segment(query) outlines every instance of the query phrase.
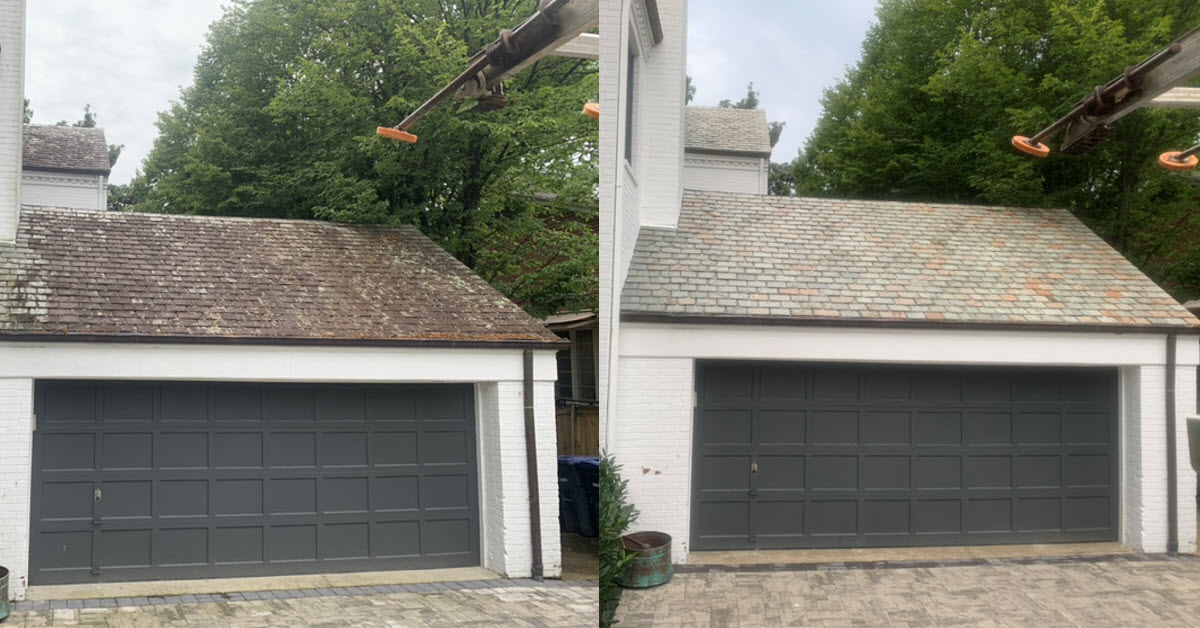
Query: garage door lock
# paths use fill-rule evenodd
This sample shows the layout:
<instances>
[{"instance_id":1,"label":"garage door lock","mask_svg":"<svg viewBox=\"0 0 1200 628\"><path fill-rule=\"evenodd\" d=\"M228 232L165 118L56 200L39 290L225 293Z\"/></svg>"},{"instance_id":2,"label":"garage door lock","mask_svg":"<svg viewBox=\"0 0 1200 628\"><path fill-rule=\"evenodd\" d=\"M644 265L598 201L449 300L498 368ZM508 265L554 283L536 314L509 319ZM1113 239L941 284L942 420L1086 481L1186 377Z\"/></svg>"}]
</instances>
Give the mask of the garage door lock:
<instances>
[{"instance_id":1,"label":"garage door lock","mask_svg":"<svg viewBox=\"0 0 1200 628\"><path fill-rule=\"evenodd\" d=\"M97 488L95 489L94 490L94 501L98 503L102 501L102 493L101 489Z\"/></svg>"}]
</instances>

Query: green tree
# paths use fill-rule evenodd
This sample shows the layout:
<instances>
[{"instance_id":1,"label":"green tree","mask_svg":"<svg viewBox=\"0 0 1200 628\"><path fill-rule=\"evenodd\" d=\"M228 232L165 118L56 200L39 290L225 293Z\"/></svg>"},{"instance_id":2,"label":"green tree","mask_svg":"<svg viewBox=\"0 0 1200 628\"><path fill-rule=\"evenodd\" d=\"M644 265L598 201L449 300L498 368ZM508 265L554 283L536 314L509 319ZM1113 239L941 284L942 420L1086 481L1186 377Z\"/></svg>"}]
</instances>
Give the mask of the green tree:
<instances>
[{"instance_id":1,"label":"green tree","mask_svg":"<svg viewBox=\"0 0 1200 628\"><path fill-rule=\"evenodd\" d=\"M30 124L32 121L34 113L30 106L30 102L28 98L24 98L24 107L23 120L24 124Z\"/></svg>"},{"instance_id":2,"label":"green tree","mask_svg":"<svg viewBox=\"0 0 1200 628\"><path fill-rule=\"evenodd\" d=\"M508 108L483 114L445 103L411 129L421 140L412 146L376 137L375 126L393 126L467 66L469 56L538 9L536 0L485 0L463 3L447 0L236 0L211 28L191 84L158 120L159 137L128 191L137 211L321 219L335 221L414 225L535 315L596 307L596 235L597 135L594 121L579 114L580 107L599 93L595 62L547 58L507 82Z\"/></svg>"},{"instance_id":3,"label":"green tree","mask_svg":"<svg viewBox=\"0 0 1200 628\"><path fill-rule=\"evenodd\" d=\"M1200 4L1155 0L882 0L857 65L823 97L824 112L793 168L800 194L1067 207L1179 299L1200 294L1199 190L1190 177L1169 174L1154 165L1160 151L1190 146L1200 133L1200 118L1191 112L1143 110L1116 123L1113 135L1098 149L1081 157L1053 153L1047 160L1032 160L1013 151L1008 140L1016 133L1029 135L1062 114L1098 85L1168 44L1175 37L1200 23Z\"/></svg>"}]
</instances>

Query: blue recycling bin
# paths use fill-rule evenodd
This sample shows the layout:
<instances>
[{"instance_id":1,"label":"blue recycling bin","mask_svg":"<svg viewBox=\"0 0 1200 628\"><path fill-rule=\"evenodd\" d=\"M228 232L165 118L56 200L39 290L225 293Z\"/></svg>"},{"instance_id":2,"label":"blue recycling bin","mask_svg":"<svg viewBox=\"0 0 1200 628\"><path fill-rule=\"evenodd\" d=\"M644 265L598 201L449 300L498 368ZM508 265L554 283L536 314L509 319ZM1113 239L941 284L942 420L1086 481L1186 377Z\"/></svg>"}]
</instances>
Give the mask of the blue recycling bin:
<instances>
[{"instance_id":1,"label":"blue recycling bin","mask_svg":"<svg viewBox=\"0 0 1200 628\"><path fill-rule=\"evenodd\" d=\"M558 462L560 502L560 527L562 532L579 534L585 537L594 538L598 536L598 480L599 458L595 456L559 456Z\"/></svg>"}]
</instances>

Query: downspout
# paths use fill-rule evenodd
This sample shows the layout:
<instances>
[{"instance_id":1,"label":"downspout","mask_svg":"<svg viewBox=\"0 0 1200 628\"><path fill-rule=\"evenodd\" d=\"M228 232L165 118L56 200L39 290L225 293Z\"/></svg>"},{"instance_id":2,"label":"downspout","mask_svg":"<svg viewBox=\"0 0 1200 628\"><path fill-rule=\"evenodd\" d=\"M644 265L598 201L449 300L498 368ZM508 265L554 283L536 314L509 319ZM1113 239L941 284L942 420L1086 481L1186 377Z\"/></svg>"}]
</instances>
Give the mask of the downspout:
<instances>
[{"instance_id":1,"label":"downspout","mask_svg":"<svg viewBox=\"0 0 1200 628\"><path fill-rule=\"evenodd\" d=\"M534 354L532 349L525 349L523 354L524 378L523 398L524 402L524 421L527 464L527 472L531 526L530 530L532 550L532 578L536 581L543 581L543 566L539 485L538 478L538 460L536 444L536 434L534 392Z\"/></svg>"},{"instance_id":2,"label":"downspout","mask_svg":"<svg viewBox=\"0 0 1200 628\"><path fill-rule=\"evenodd\" d=\"M1168 520L1168 542L1167 551L1170 556L1177 556L1179 547L1178 524L1178 489L1176 425L1177 421L1175 392L1176 388L1176 334L1168 334L1167 340L1166 407L1167 439L1167 456L1166 454L1168 493L1167 498Z\"/></svg>"}]
</instances>

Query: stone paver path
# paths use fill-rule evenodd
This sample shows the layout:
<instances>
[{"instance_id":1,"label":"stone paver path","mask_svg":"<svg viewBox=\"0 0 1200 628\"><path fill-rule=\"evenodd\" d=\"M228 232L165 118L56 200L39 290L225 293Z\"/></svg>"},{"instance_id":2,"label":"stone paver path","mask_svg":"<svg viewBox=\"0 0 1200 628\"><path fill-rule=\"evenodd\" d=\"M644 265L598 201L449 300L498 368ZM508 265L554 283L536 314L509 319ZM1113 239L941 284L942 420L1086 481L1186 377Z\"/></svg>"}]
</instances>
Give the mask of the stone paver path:
<instances>
[{"instance_id":1,"label":"stone paver path","mask_svg":"<svg viewBox=\"0 0 1200 628\"><path fill-rule=\"evenodd\" d=\"M758 626L895 625L904 626L949 625L1008 626L1195 626L1200 624L1200 559L1194 557L1168 558L1137 555L1096 560L1032 561L988 561L984 564L950 564L927 567L849 567L833 565L804 571L784 568L747 570L719 569L680 573L670 582L652 590L625 590L618 613L619 628L653 627Z\"/></svg>"},{"instance_id":2,"label":"stone paver path","mask_svg":"<svg viewBox=\"0 0 1200 628\"><path fill-rule=\"evenodd\" d=\"M141 604L129 599L126 605L85 604L83 608L53 608L67 604L53 603L15 612L2 627L74 626L135 628L146 627L234 627L238 628L281 627L377 627L506 626L536 627L595 626L598 620L597 588L594 583L549 582L540 584L515 582L509 585L474 588L430 587L429 591L415 592L305 596L292 591L255 594L234 594L230 600L220 596L202 596L222 599L211 601Z\"/></svg>"}]
</instances>

